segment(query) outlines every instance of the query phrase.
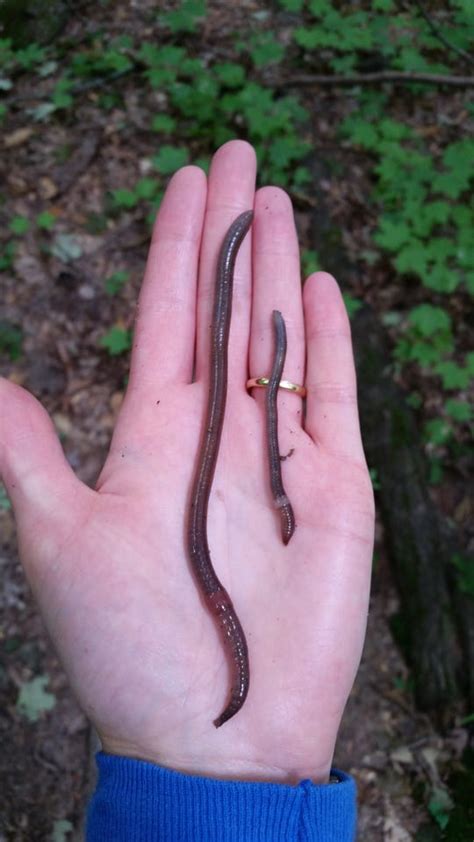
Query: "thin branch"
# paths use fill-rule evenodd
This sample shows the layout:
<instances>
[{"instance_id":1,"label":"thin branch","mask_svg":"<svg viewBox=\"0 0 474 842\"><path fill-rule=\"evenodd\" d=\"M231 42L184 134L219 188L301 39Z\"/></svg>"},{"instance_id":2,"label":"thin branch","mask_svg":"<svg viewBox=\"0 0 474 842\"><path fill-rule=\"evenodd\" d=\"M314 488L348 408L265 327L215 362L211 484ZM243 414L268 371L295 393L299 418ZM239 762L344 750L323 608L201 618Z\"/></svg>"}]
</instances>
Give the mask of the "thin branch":
<instances>
[{"instance_id":1,"label":"thin branch","mask_svg":"<svg viewBox=\"0 0 474 842\"><path fill-rule=\"evenodd\" d=\"M443 34L425 9L420 0L414 0L414 2L419 11L419 12L426 22L434 35L445 47L458 55L466 61L473 65L474 65L474 58L468 53L450 42Z\"/></svg>"},{"instance_id":2,"label":"thin branch","mask_svg":"<svg viewBox=\"0 0 474 842\"><path fill-rule=\"evenodd\" d=\"M105 77L97 77L75 85L67 92L73 95L79 94L103 87L124 77L137 70L137 66L134 63L125 69L114 72Z\"/></svg>"},{"instance_id":3,"label":"thin branch","mask_svg":"<svg viewBox=\"0 0 474 842\"><path fill-rule=\"evenodd\" d=\"M437 74L390 71L346 75L345 74L323 75L316 74L312 75L293 76L287 79L286 83L290 85L311 86L347 86L363 84L384 84L382 83L445 85L456 87L474 87L474 77Z\"/></svg>"}]
</instances>

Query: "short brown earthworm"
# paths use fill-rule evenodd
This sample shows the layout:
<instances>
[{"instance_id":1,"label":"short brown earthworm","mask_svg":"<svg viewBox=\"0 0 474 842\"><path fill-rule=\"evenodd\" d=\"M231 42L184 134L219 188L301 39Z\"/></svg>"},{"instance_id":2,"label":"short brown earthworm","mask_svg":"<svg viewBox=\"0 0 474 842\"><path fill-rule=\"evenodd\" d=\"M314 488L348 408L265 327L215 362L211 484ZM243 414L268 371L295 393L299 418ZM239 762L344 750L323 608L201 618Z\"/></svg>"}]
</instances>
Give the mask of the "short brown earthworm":
<instances>
[{"instance_id":1,"label":"short brown earthworm","mask_svg":"<svg viewBox=\"0 0 474 842\"><path fill-rule=\"evenodd\" d=\"M188 531L188 542L191 564L205 602L212 614L216 616L223 635L225 646L231 651L233 675L230 702L213 724L218 728L238 712L246 700L249 684L249 666L247 645L244 633L230 597L218 578L211 562L207 532L207 517L209 497L215 470L223 426L227 391L227 369L228 345L232 303L233 276L236 257L240 245L251 225L253 217L253 211L245 211L232 223L223 241L217 265L213 318L211 330L211 349L209 393L206 422L191 496Z\"/></svg>"},{"instance_id":2,"label":"short brown earthworm","mask_svg":"<svg viewBox=\"0 0 474 842\"><path fill-rule=\"evenodd\" d=\"M270 483L275 505L280 510L281 530L283 543L287 545L295 530L295 519L291 504L284 490L281 473L281 464L278 439L278 423L277 396L279 385L282 375L286 354L287 344L285 323L281 313L274 309L273 319L275 338L275 353L273 365L266 392L266 413L268 454L270 474Z\"/></svg>"}]
</instances>

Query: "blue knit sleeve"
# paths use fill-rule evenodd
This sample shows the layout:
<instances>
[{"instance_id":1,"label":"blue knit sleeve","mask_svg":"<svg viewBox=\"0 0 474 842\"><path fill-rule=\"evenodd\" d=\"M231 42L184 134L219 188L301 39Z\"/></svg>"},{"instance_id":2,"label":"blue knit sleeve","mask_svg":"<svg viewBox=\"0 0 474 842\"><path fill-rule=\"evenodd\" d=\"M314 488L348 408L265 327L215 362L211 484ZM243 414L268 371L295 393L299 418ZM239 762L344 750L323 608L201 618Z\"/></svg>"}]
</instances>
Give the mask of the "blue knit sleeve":
<instances>
[{"instance_id":1,"label":"blue knit sleeve","mask_svg":"<svg viewBox=\"0 0 474 842\"><path fill-rule=\"evenodd\" d=\"M338 770L331 771L340 782L317 786L307 779L294 786L270 783L226 781L183 774L144 761L98 753L97 760L99 774L97 787L89 805L86 842L207 842L314 842L353 842L355 835L356 809L356 792L354 780Z\"/></svg>"}]
</instances>

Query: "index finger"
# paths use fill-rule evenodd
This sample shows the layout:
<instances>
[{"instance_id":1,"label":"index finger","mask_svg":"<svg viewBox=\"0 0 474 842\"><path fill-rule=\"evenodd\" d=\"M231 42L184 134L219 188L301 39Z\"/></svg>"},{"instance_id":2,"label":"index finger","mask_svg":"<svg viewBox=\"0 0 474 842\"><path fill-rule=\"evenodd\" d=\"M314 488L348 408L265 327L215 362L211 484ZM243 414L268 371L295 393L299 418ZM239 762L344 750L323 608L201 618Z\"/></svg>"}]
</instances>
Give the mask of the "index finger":
<instances>
[{"instance_id":1,"label":"index finger","mask_svg":"<svg viewBox=\"0 0 474 842\"><path fill-rule=\"evenodd\" d=\"M198 263L207 190L205 173L197 167L187 166L179 170L170 181L154 226L144 278L139 296L130 371L128 392L139 398L166 386L191 382L192 376L195 328L195 303Z\"/></svg>"}]
</instances>

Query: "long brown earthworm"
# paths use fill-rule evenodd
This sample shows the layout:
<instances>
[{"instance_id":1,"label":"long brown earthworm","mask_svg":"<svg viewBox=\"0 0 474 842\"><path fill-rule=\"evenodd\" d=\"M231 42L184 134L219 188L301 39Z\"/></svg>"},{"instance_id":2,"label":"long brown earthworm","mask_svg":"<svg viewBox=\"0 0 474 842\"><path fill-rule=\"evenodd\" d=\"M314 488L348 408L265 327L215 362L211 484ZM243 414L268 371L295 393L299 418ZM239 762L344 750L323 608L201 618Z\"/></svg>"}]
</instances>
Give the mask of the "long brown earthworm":
<instances>
[{"instance_id":1,"label":"long brown earthworm","mask_svg":"<svg viewBox=\"0 0 474 842\"><path fill-rule=\"evenodd\" d=\"M210 556L207 532L207 515L209 498L217 460L223 425L227 391L227 373L228 345L232 303L233 274L237 252L252 222L253 211L245 211L232 223L223 241L217 265L213 318L211 330L211 351L209 392L206 422L191 496L188 531L188 544L192 568L206 604L213 615L217 617L226 647L230 650L233 674L230 700L220 716L213 721L217 729L237 713L244 703L248 692L250 676L247 643L244 633L230 597L215 573Z\"/></svg>"},{"instance_id":2,"label":"long brown earthworm","mask_svg":"<svg viewBox=\"0 0 474 842\"><path fill-rule=\"evenodd\" d=\"M285 322L280 311L273 310L273 318L275 341L275 352L273 365L266 392L266 415L268 455L271 489L275 504L280 513L282 539L284 544L288 544L295 530L295 520L293 510L284 488L281 473L281 464L278 439L278 424L277 395L285 361L287 345Z\"/></svg>"}]
</instances>

